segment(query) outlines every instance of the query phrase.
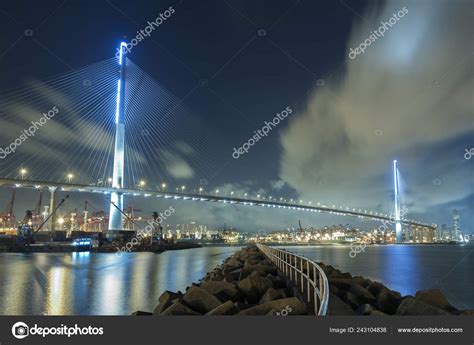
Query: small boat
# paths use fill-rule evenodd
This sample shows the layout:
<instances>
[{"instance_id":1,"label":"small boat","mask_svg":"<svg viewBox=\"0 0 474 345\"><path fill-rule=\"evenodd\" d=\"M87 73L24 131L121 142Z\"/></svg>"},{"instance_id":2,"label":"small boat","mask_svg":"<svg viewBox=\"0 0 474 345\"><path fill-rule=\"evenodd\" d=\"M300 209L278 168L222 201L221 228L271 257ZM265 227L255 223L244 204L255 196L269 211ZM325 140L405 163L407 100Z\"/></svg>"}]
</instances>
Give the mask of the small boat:
<instances>
[{"instance_id":1,"label":"small boat","mask_svg":"<svg viewBox=\"0 0 474 345\"><path fill-rule=\"evenodd\" d=\"M75 251L79 252L90 251L92 247L92 239L90 238L79 238L72 241L72 250Z\"/></svg>"}]
</instances>

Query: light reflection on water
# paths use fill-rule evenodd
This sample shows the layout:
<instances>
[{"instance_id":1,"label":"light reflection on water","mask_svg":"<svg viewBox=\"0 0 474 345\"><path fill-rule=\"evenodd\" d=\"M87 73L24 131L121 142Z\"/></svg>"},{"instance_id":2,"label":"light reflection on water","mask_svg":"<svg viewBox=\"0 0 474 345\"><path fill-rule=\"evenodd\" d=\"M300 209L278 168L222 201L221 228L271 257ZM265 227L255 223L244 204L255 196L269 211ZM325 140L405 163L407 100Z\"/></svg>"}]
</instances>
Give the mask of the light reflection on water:
<instances>
[{"instance_id":1,"label":"light reflection on water","mask_svg":"<svg viewBox=\"0 0 474 345\"><path fill-rule=\"evenodd\" d=\"M343 272L350 272L353 276L361 275L372 280L380 281L391 289L398 291L403 295L413 295L419 290L434 288L440 289L454 306L460 309L474 309L474 246L446 245L383 245L367 246L364 252L358 253L355 258L349 258L350 246L312 246L308 247L286 246L287 249L310 258L316 261L330 264Z\"/></svg>"},{"instance_id":2,"label":"light reflection on water","mask_svg":"<svg viewBox=\"0 0 474 345\"><path fill-rule=\"evenodd\" d=\"M132 253L118 257L113 254L97 253L47 253L24 254L0 253L0 314L9 315L45 314L54 315L126 315L137 310L151 311L156 304L159 296L165 290L183 290L193 282L197 281L239 248L235 247L206 247L186 250L165 252L161 254L145 253ZM453 305L461 309L474 309L474 282L473 273L474 261L473 246L420 246L388 245L384 246L369 246L354 258L349 258L349 246L335 246L285 247L292 251L332 265L340 270L381 282L404 295L413 294L418 290L430 288L440 288Z\"/></svg>"},{"instance_id":3,"label":"light reflection on water","mask_svg":"<svg viewBox=\"0 0 474 345\"><path fill-rule=\"evenodd\" d=\"M159 296L165 290L183 290L193 282L196 282L226 258L239 249L239 247L206 247L186 250L165 252L161 254L145 253L131 253L118 257L114 254L96 253L44 253L24 254L4 253L0 254L0 315L42 315L125 315L137 310L151 311L156 304Z\"/></svg>"}]
</instances>

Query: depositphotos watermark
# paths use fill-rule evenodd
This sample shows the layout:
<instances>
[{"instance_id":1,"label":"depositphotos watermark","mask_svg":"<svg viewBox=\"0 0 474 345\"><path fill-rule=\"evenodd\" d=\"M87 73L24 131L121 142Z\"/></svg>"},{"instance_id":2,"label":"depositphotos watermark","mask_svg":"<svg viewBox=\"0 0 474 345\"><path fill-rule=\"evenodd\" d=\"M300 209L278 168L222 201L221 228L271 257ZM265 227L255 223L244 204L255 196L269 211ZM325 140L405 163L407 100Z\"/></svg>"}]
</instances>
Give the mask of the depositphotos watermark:
<instances>
[{"instance_id":1,"label":"depositphotos watermark","mask_svg":"<svg viewBox=\"0 0 474 345\"><path fill-rule=\"evenodd\" d=\"M370 243L367 240L363 239L360 241L352 242L350 245L350 250L349 255L351 258L355 258L357 254L361 252L365 252L366 245ZM389 228L388 223L392 224L392 225L396 223L396 221L393 217L393 214L391 214L388 222L386 219L382 220L382 225L379 226L378 229L380 232L384 232L389 230ZM407 214L408 210L404 205L400 210L400 218L403 219L403 217Z\"/></svg>"},{"instance_id":2,"label":"depositphotos watermark","mask_svg":"<svg viewBox=\"0 0 474 345\"><path fill-rule=\"evenodd\" d=\"M12 327L11 331L13 336L18 339L23 339L31 335L31 336L38 335L44 337L52 335L55 336L65 336L69 337L74 336L80 336L103 335L104 333L103 327L94 327L90 326L86 327L81 327L76 324L72 327L67 326L63 324L59 326L55 327L41 327L35 323L33 327L30 328L26 323L22 322L16 322Z\"/></svg>"},{"instance_id":3,"label":"depositphotos watermark","mask_svg":"<svg viewBox=\"0 0 474 345\"><path fill-rule=\"evenodd\" d=\"M386 22L381 22L382 25L377 29L370 32L369 38L365 39L359 46L354 49L350 47L349 58L351 59L355 59L357 55L365 53L366 48L376 41L379 37L383 37L385 32L387 31L408 13L408 9L404 6L401 10L396 13L393 13L393 16Z\"/></svg>"},{"instance_id":4,"label":"depositphotos watermark","mask_svg":"<svg viewBox=\"0 0 474 345\"><path fill-rule=\"evenodd\" d=\"M138 31L136 36L128 42L126 43L126 47L123 48L130 54L134 46L135 46L145 38L151 36L151 33L157 28L173 14L175 13L175 9L171 6L162 13L161 12L157 18L153 21L147 21L148 25L144 28ZM115 56L118 58L120 54L120 50L118 47Z\"/></svg>"},{"instance_id":5,"label":"depositphotos watermark","mask_svg":"<svg viewBox=\"0 0 474 345\"><path fill-rule=\"evenodd\" d=\"M464 157L466 160L470 160L473 155L474 157L474 147L469 149L465 148L465 152Z\"/></svg>"},{"instance_id":6,"label":"depositphotos watermark","mask_svg":"<svg viewBox=\"0 0 474 345\"><path fill-rule=\"evenodd\" d=\"M251 146L255 145L255 143L259 141L264 136L268 136L268 133L282 121L290 114L292 113L292 109L288 106L286 109L277 114L270 122L265 121L265 126L258 130L254 131L254 135L246 142L240 147L238 149L234 147L234 151L231 156L235 159L237 159L245 153L247 153Z\"/></svg>"},{"instance_id":7,"label":"depositphotos watermark","mask_svg":"<svg viewBox=\"0 0 474 345\"><path fill-rule=\"evenodd\" d=\"M18 147L23 143L30 137L34 136L39 127L42 127L46 122L52 118L58 113L59 113L59 109L55 106L46 113L43 113L43 116L37 121L31 121L32 125L28 128L22 130L20 136L17 138L9 145L4 148L0 148L0 159L5 159L10 153L15 153Z\"/></svg>"},{"instance_id":8,"label":"depositphotos watermark","mask_svg":"<svg viewBox=\"0 0 474 345\"><path fill-rule=\"evenodd\" d=\"M144 230L138 230L136 237L133 238L122 247L116 247L116 256L121 257L123 252L131 252L132 248L140 243L142 239L146 236L153 236L153 232L156 226L160 227L162 222L167 219L170 215L174 213L175 211L174 207L170 206L168 209L160 213L156 220L148 220L148 224Z\"/></svg>"},{"instance_id":9,"label":"depositphotos watermark","mask_svg":"<svg viewBox=\"0 0 474 345\"><path fill-rule=\"evenodd\" d=\"M279 312L276 312L275 315L280 316L285 316L289 315L292 311L292 308L291 307L287 305L286 307Z\"/></svg>"}]
</instances>

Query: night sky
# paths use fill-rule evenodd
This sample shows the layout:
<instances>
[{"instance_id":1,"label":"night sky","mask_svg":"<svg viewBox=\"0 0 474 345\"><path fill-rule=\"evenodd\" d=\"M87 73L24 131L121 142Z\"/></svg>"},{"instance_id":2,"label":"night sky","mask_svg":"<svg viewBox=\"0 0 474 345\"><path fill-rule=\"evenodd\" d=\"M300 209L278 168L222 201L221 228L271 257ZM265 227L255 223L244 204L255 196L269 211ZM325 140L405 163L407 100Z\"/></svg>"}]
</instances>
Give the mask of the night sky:
<instances>
[{"instance_id":1,"label":"night sky","mask_svg":"<svg viewBox=\"0 0 474 345\"><path fill-rule=\"evenodd\" d=\"M469 1L279 1L79 1L1 1L0 6L0 105L17 90L26 90L36 83L98 64L106 70L120 41L128 41L171 6L175 12L127 55L128 59L156 82L156 90L163 90L179 104L180 113L173 120L174 127L166 133L170 148L150 146L154 159L150 154L136 153L147 169L135 171L128 181L146 180L150 187L166 182L171 190L184 184L189 191L201 186L206 190L291 198L390 213L393 195L391 168L393 159L399 159L403 190L403 202L410 218L451 226L452 209L460 210L462 231L472 233L474 200L473 159L464 159L465 150L474 147L472 40L473 3ZM344 223L368 226L351 218L256 209L238 206L174 202L176 212L170 222L194 221L213 226L228 225L251 231L296 227L299 218L305 227ZM26 154L45 154L33 151L61 132L65 133L79 114L63 106L55 125L41 129L43 137L28 139L15 154L0 162L1 176L18 177L18 167L27 166L32 179L39 171ZM6 147L28 123L21 115L21 104L15 104L18 115L0 112L0 147ZM232 159L233 148L241 146L278 113L288 107L293 110L290 115L239 159ZM409 12L353 60L348 53L405 6ZM77 163L60 157L61 142L50 140L56 154L49 154L41 161L62 173ZM163 113L157 112L146 136L139 125L128 133L143 147L159 128ZM18 217L36 204L37 191L22 191L18 196L16 211ZM127 200L145 213L169 207L169 200L153 201L135 198ZM79 207L86 198L100 208L108 208L104 196L76 194L65 208ZM12 190L0 188L0 199L5 205ZM108 165L100 174L95 172L87 176L93 179L110 175ZM109 123L105 135L113 135L113 121ZM108 116L113 119L114 103L112 99ZM114 95L115 80L110 86L110 96ZM96 118L89 123L91 128L99 123ZM136 111L133 117L150 116ZM59 179L51 171L51 181ZM100 82L109 85L107 77Z\"/></svg>"}]
</instances>

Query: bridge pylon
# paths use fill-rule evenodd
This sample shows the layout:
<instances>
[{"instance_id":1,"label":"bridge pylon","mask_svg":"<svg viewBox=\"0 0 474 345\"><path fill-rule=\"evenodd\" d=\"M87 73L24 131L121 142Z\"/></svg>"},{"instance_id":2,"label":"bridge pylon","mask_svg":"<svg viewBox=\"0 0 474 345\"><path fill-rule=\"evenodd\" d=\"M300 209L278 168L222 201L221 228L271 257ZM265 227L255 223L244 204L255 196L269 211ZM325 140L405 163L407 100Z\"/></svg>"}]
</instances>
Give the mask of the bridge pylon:
<instances>
[{"instance_id":1,"label":"bridge pylon","mask_svg":"<svg viewBox=\"0 0 474 345\"><path fill-rule=\"evenodd\" d=\"M113 174L112 187L122 189L124 186L124 158L125 136L125 123L124 119L125 97L125 80L126 66L125 53L126 43L121 41L120 47L119 58L120 74L117 85L117 99L115 117L116 126L114 155ZM123 194L118 192L111 192L111 199L107 237L113 239L113 238L122 237L124 228L123 216L119 210L123 210Z\"/></svg>"},{"instance_id":2,"label":"bridge pylon","mask_svg":"<svg viewBox=\"0 0 474 345\"><path fill-rule=\"evenodd\" d=\"M395 223L396 237L396 241L397 243L401 243L403 242L402 235L402 229L400 209L399 183L399 180L398 161L394 159L393 163L394 185L394 193L395 215Z\"/></svg>"}]
</instances>

